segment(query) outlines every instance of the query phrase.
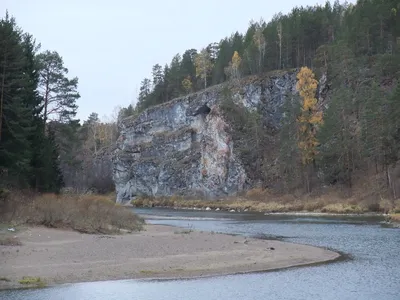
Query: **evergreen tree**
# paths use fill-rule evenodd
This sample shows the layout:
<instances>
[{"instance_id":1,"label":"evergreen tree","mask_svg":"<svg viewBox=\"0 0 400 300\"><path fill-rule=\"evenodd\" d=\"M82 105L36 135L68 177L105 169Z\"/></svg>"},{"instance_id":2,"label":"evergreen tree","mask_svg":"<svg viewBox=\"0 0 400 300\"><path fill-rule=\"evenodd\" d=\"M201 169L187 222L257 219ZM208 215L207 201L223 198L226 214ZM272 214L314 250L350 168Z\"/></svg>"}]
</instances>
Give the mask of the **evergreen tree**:
<instances>
[{"instance_id":1,"label":"evergreen tree","mask_svg":"<svg viewBox=\"0 0 400 300\"><path fill-rule=\"evenodd\" d=\"M69 122L76 114L77 107L76 102L80 97L79 93L77 92L78 80L77 76L71 79L67 79L68 70L64 65L62 57L55 51L46 51L38 55L38 59L40 71L40 80L39 85L44 107L43 116L45 125L48 120L56 120L62 122Z\"/></svg>"},{"instance_id":2,"label":"evergreen tree","mask_svg":"<svg viewBox=\"0 0 400 300\"><path fill-rule=\"evenodd\" d=\"M28 182L27 174L29 174L31 153L29 143L29 137L33 128L32 119L32 112L26 104L26 97L31 87L29 75L26 73L27 65L26 57L22 43L22 32L17 26L14 18L10 17L7 13L5 18L0 21L0 127L0 167L7 172L11 182L27 186Z\"/></svg>"},{"instance_id":3,"label":"evergreen tree","mask_svg":"<svg viewBox=\"0 0 400 300\"><path fill-rule=\"evenodd\" d=\"M318 139L320 143L318 158L319 166L323 172L326 181L332 184L338 182L346 184L351 188L352 186L352 175L355 169L355 158L357 151L357 145L354 134L353 136L352 117L354 111L353 98L354 96L352 91L344 86L337 90L330 102L329 106L324 115L324 123L318 135Z\"/></svg>"},{"instance_id":4,"label":"evergreen tree","mask_svg":"<svg viewBox=\"0 0 400 300\"><path fill-rule=\"evenodd\" d=\"M301 179L301 168L300 170L301 162L300 152L297 145L298 127L297 118L300 114L301 110L300 100L296 97L285 95L285 101L282 109L283 115L281 122L281 128L279 134L279 159L280 165L279 165L281 177L283 178L283 184L286 192L289 192L291 188L297 186L299 177Z\"/></svg>"},{"instance_id":5,"label":"evergreen tree","mask_svg":"<svg viewBox=\"0 0 400 300\"><path fill-rule=\"evenodd\" d=\"M48 169L51 171L48 173L49 177L48 178L49 186L47 190L52 192L59 193L61 189L64 185L64 181L62 171L60 167L60 159L59 146L57 145L54 131L50 129L47 139L48 140L47 149L49 149L49 165Z\"/></svg>"},{"instance_id":6,"label":"evergreen tree","mask_svg":"<svg viewBox=\"0 0 400 300\"><path fill-rule=\"evenodd\" d=\"M375 81L370 89L370 95L367 99L362 118L362 134L364 147L367 157L371 159L375 164L377 173L378 171L378 166L382 166L386 174L388 180L387 182L389 186L389 175L388 173L389 165L393 163L399 159L399 147L398 133L400 126L400 110L399 106L400 102L399 95L399 90L398 86L392 95L387 95Z\"/></svg>"},{"instance_id":7,"label":"evergreen tree","mask_svg":"<svg viewBox=\"0 0 400 300\"><path fill-rule=\"evenodd\" d=\"M195 58L197 54L197 50L195 49L189 49L191 50L186 50L182 56L181 67L180 65L181 73L184 77L189 76L192 83L192 87L195 88L197 85L196 79L196 75Z\"/></svg>"},{"instance_id":8,"label":"evergreen tree","mask_svg":"<svg viewBox=\"0 0 400 300\"><path fill-rule=\"evenodd\" d=\"M59 148L56 142L55 138L55 134L53 128L48 128L47 136L43 135L37 135L37 141L40 141L39 149L35 149L35 153L38 154L34 157L33 164L35 169L34 178L35 176L34 186L37 191L42 192L50 192L59 193L64 184L62 172L60 168L60 163ZM45 125L41 124L40 123L39 128L41 128Z\"/></svg>"}]
</instances>

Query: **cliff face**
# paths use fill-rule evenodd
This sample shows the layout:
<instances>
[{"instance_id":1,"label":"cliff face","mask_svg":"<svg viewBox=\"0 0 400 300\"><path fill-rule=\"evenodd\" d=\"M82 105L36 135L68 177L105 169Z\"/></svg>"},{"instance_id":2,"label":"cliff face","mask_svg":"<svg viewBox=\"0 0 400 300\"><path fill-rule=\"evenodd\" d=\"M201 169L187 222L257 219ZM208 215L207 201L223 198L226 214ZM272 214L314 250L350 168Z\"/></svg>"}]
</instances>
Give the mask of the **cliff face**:
<instances>
[{"instance_id":1,"label":"cliff face","mask_svg":"<svg viewBox=\"0 0 400 300\"><path fill-rule=\"evenodd\" d=\"M117 202L126 201L137 195L165 196L176 195L215 197L234 194L249 188L253 184L249 179L244 167L236 152L230 131L231 126L225 119L220 105L226 95L226 86L219 85L200 92L176 99L148 109L135 118L128 118L119 123L121 134L117 142L117 146L113 156L113 174L117 195ZM249 110L259 109L266 125L277 130L282 114L281 109L286 97L296 94L296 71L272 74L259 78L255 77L242 80L238 89L227 88L231 91L231 100ZM194 115L205 103L211 111ZM248 145L250 150L253 145Z\"/></svg>"}]
</instances>

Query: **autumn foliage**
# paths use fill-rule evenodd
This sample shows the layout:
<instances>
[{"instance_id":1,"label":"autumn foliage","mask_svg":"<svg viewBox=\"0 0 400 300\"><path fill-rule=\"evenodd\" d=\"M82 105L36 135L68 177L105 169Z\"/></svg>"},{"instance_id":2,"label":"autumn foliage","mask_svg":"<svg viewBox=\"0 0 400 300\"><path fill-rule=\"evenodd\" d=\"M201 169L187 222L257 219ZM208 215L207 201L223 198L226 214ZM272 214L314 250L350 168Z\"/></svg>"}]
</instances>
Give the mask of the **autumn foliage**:
<instances>
[{"instance_id":1,"label":"autumn foliage","mask_svg":"<svg viewBox=\"0 0 400 300\"><path fill-rule=\"evenodd\" d=\"M182 86L186 93L190 93L192 90L192 80L191 82L190 76L188 76L184 78L182 82Z\"/></svg>"},{"instance_id":2,"label":"autumn foliage","mask_svg":"<svg viewBox=\"0 0 400 300\"><path fill-rule=\"evenodd\" d=\"M210 56L206 49L202 49L200 53L195 56L195 61L194 61L196 69L196 76L201 78L204 82L204 86L206 89L207 85L207 77L213 66Z\"/></svg>"},{"instance_id":3,"label":"autumn foliage","mask_svg":"<svg viewBox=\"0 0 400 300\"><path fill-rule=\"evenodd\" d=\"M319 144L316 137L316 130L318 126L322 124L322 112L317 111L317 100L315 96L318 83L312 71L306 67L302 67L297 76L298 81L296 87L302 99L301 112L297 119L298 125L298 146L301 152L302 161L305 166L312 162L317 154L317 147Z\"/></svg>"},{"instance_id":4,"label":"autumn foliage","mask_svg":"<svg viewBox=\"0 0 400 300\"><path fill-rule=\"evenodd\" d=\"M225 69L225 74L230 78L233 80L237 80L240 79L240 68L242 60L242 59L238 53L237 51L234 51L231 62L229 62L229 64Z\"/></svg>"}]
</instances>

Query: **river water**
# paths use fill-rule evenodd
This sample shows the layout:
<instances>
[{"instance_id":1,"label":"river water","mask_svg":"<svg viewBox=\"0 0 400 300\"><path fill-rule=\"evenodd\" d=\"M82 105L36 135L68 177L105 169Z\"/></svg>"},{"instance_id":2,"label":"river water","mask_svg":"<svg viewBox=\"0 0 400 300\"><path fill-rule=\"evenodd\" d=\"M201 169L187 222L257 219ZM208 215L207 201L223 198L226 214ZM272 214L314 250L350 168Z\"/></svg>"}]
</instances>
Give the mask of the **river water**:
<instances>
[{"instance_id":1,"label":"river water","mask_svg":"<svg viewBox=\"0 0 400 300\"><path fill-rule=\"evenodd\" d=\"M137 209L137 213L146 214L149 223L170 225L202 230L281 239L287 241L325 247L345 253L347 259L337 262L310 267L303 267L271 272L184 280L164 281L132 280L112 281L61 285L44 289L4 291L0 291L0 299L61 300L73 299L90 300L129 300L136 299L195 300L205 299L209 300L264 299L298 300L307 299L342 300L348 299L367 300L400 300L400 229L392 228L385 225L381 217L347 217L268 215L249 213L235 213L158 209Z\"/></svg>"}]
</instances>

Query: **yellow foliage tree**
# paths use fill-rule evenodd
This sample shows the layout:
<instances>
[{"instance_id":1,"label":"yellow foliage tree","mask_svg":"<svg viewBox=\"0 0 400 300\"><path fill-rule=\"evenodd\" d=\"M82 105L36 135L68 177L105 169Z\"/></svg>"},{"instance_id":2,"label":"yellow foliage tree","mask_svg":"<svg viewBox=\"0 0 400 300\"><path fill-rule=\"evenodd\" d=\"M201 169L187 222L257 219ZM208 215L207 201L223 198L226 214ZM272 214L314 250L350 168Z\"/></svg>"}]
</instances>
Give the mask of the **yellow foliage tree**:
<instances>
[{"instance_id":1,"label":"yellow foliage tree","mask_svg":"<svg viewBox=\"0 0 400 300\"><path fill-rule=\"evenodd\" d=\"M187 76L184 80L183 78L182 85L183 89L187 92L185 93L190 93L192 89L192 83L190 77L191 76Z\"/></svg>"},{"instance_id":2,"label":"yellow foliage tree","mask_svg":"<svg viewBox=\"0 0 400 300\"><path fill-rule=\"evenodd\" d=\"M232 57L232 66L237 69L239 68L241 61L242 60L237 51L234 51L234 53Z\"/></svg>"},{"instance_id":3,"label":"yellow foliage tree","mask_svg":"<svg viewBox=\"0 0 400 300\"><path fill-rule=\"evenodd\" d=\"M242 59L241 58L237 51L234 51L231 62L230 62L228 67L225 68L225 71L226 75L232 79L238 80L240 77L240 67Z\"/></svg>"},{"instance_id":4,"label":"yellow foliage tree","mask_svg":"<svg viewBox=\"0 0 400 300\"><path fill-rule=\"evenodd\" d=\"M318 126L323 123L322 114L323 113L317 110L317 100L315 97L318 83L313 72L308 67L302 67L297 76L298 81L296 85L296 88L302 98L301 112L297 119L298 125L298 146L301 152L302 161L304 165L308 165L315 160L314 159L318 152L317 151L318 142L316 136Z\"/></svg>"}]
</instances>

